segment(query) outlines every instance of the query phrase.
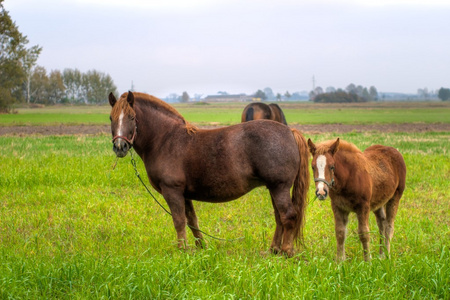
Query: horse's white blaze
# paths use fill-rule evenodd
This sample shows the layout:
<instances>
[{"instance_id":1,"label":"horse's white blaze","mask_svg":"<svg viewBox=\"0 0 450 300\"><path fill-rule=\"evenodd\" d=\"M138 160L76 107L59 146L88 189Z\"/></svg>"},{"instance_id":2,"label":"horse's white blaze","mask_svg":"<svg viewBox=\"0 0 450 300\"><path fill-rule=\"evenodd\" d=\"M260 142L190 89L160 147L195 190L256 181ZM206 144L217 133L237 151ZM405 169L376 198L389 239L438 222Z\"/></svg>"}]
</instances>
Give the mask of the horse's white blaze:
<instances>
[{"instance_id":1,"label":"horse's white blaze","mask_svg":"<svg viewBox=\"0 0 450 300\"><path fill-rule=\"evenodd\" d=\"M326 159L325 155L319 155L316 161L318 173L319 173L318 178L321 179L325 180L325 175ZM323 182L319 182L317 186L317 187L319 190L323 190L324 188L324 184Z\"/></svg>"},{"instance_id":2,"label":"horse's white blaze","mask_svg":"<svg viewBox=\"0 0 450 300\"><path fill-rule=\"evenodd\" d=\"M124 113L123 110L119 116L118 131L117 135L120 136L124 135L122 133L122 125L123 123Z\"/></svg>"}]
</instances>

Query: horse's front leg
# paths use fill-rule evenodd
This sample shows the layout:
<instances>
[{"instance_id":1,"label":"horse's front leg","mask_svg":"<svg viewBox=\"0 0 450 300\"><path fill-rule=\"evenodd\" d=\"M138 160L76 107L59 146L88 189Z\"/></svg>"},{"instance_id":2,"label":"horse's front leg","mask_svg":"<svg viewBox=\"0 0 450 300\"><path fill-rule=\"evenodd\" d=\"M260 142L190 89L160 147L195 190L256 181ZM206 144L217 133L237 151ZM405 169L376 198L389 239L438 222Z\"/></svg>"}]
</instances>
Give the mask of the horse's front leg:
<instances>
[{"instance_id":1,"label":"horse's front leg","mask_svg":"<svg viewBox=\"0 0 450 300\"><path fill-rule=\"evenodd\" d=\"M181 249L187 249L186 226L185 203L185 199L182 193L176 190L169 187L162 187L161 191L169 207L171 212L174 225L177 235L178 247Z\"/></svg>"},{"instance_id":2,"label":"horse's front leg","mask_svg":"<svg viewBox=\"0 0 450 300\"><path fill-rule=\"evenodd\" d=\"M202 234L199 230L198 220L193 206L192 200L186 199L185 202L185 214L187 218L187 223L191 230L195 238L195 242L197 247L205 248L205 245Z\"/></svg>"},{"instance_id":3,"label":"horse's front leg","mask_svg":"<svg viewBox=\"0 0 450 300\"><path fill-rule=\"evenodd\" d=\"M335 232L337 247L337 261L343 261L346 259L345 250L345 241L346 237L347 227L349 212L342 210L337 207L333 205L333 201L332 203L332 208L334 216L335 224Z\"/></svg>"}]
</instances>

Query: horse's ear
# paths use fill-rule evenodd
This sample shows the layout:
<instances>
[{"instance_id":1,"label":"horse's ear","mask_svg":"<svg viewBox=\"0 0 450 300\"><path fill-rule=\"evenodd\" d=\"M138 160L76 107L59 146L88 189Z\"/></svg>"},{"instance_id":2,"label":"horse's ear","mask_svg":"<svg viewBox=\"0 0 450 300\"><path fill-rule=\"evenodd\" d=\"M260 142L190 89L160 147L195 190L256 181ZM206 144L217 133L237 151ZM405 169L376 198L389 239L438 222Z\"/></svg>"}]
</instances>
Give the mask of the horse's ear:
<instances>
[{"instance_id":1,"label":"horse's ear","mask_svg":"<svg viewBox=\"0 0 450 300\"><path fill-rule=\"evenodd\" d=\"M129 90L127 97L127 101L132 108L134 104L134 96L132 92L130 91Z\"/></svg>"},{"instance_id":2,"label":"horse's ear","mask_svg":"<svg viewBox=\"0 0 450 300\"><path fill-rule=\"evenodd\" d=\"M108 99L109 97L109 102L112 107L114 106L117 100L116 99L116 98L112 92L111 91L109 95Z\"/></svg>"},{"instance_id":3,"label":"horse's ear","mask_svg":"<svg viewBox=\"0 0 450 300\"><path fill-rule=\"evenodd\" d=\"M314 144L310 138L308 138L308 147L311 154L312 155L314 156L316 151L316 148Z\"/></svg>"},{"instance_id":4,"label":"horse's ear","mask_svg":"<svg viewBox=\"0 0 450 300\"><path fill-rule=\"evenodd\" d=\"M330 147L330 151L333 156L336 152L337 152L339 148L340 140L338 137L337 139Z\"/></svg>"}]
</instances>

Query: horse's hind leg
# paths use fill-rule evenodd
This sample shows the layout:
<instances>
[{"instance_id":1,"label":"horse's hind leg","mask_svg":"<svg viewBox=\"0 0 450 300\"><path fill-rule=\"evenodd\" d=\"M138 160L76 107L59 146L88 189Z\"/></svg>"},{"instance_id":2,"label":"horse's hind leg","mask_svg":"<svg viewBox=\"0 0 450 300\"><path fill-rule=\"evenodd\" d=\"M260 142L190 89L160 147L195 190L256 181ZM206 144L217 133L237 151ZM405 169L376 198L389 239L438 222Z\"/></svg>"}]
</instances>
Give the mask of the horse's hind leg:
<instances>
[{"instance_id":1,"label":"horse's hind leg","mask_svg":"<svg viewBox=\"0 0 450 300\"><path fill-rule=\"evenodd\" d=\"M273 239L271 246L271 251L276 254L278 254L281 250L282 236L283 232L283 228L279 212L275 204L273 197L271 196L272 203L274 210L275 219L276 223L276 227Z\"/></svg>"},{"instance_id":2,"label":"horse's hind leg","mask_svg":"<svg viewBox=\"0 0 450 300\"><path fill-rule=\"evenodd\" d=\"M185 202L185 212L187 219L187 223L191 230L195 238L195 242L197 247L204 247L203 235L202 234L198 229L199 229L198 221L193 205L192 200L186 199Z\"/></svg>"},{"instance_id":3,"label":"horse's hind leg","mask_svg":"<svg viewBox=\"0 0 450 300\"><path fill-rule=\"evenodd\" d=\"M389 255L390 252L390 242L393 237L394 231L394 222L397 212L400 199L402 195L402 193L397 191L394 195L394 196L386 205L386 218L387 224L385 230L385 244L386 250Z\"/></svg>"},{"instance_id":4,"label":"horse's hind leg","mask_svg":"<svg viewBox=\"0 0 450 300\"><path fill-rule=\"evenodd\" d=\"M281 230L277 223L277 228L275 232L274 239L274 243L278 243L280 235L282 237L281 246L281 252L285 253L287 256L291 256L294 254L293 245L294 232L298 217L296 212L293 206L290 194L290 188L278 188L272 189L270 191L276 211L278 211L281 225Z\"/></svg>"},{"instance_id":5,"label":"horse's hind leg","mask_svg":"<svg viewBox=\"0 0 450 300\"><path fill-rule=\"evenodd\" d=\"M379 230L380 236L380 256L384 256L384 247L386 247L386 239L388 238L386 235L386 230L388 226L388 224L386 218L385 208L381 206L381 208L375 211L374 212Z\"/></svg>"},{"instance_id":6,"label":"horse's hind leg","mask_svg":"<svg viewBox=\"0 0 450 300\"><path fill-rule=\"evenodd\" d=\"M365 261L369 261L371 259L369 245L370 240L369 229L369 218L370 208L368 207L362 207L359 211L355 212L357 213L358 225L358 231L359 237L363 247Z\"/></svg>"}]
</instances>

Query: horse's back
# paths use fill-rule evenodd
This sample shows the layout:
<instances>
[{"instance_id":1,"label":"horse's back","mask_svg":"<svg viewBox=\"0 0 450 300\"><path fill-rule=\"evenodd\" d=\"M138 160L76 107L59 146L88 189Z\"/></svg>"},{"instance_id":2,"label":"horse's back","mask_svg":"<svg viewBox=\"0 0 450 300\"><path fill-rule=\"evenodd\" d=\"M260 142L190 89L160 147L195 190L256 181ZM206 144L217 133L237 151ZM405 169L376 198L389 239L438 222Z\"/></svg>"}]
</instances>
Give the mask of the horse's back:
<instances>
[{"instance_id":1,"label":"horse's back","mask_svg":"<svg viewBox=\"0 0 450 300\"><path fill-rule=\"evenodd\" d=\"M406 170L406 165L404 159L402 155L398 150L394 148L389 146L379 145L374 145L369 147L364 151L364 155L373 159L371 160L378 160L382 159L390 162L393 167L400 170Z\"/></svg>"},{"instance_id":2,"label":"horse's back","mask_svg":"<svg viewBox=\"0 0 450 300\"><path fill-rule=\"evenodd\" d=\"M273 117L273 120L280 122L286 125L287 125L287 122L284 114L279 105L275 103L272 103L268 105L271 108Z\"/></svg>"},{"instance_id":3,"label":"horse's back","mask_svg":"<svg viewBox=\"0 0 450 300\"><path fill-rule=\"evenodd\" d=\"M405 187L406 175L406 166L403 157L399 151L392 147L380 145L374 145L369 147L364 151L364 155L370 160L370 171L372 178L374 181L374 187L386 192L390 189L393 189L393 192L399 191L402 194Z\"/></svg>"},{"instance_id":4,"label":"horse's back","mask_svg":"<svg viewBox=\"0 0 450 300\"><path fill-rule=\"evenodd\" d=\"M208 190L204 198L193 192L192 199L216 201L220 198L230 200L237 198L257 186L265 185L270 186L277 184L292 184L298 171L300 156L297 144L290 129L280 123L268 120L254 120L256 121L242 123L222 128L210 130L200 130L196 132L192 143L184 150L185 160L185 173L191 191ZM220 196L212 200L213 195Z\"/></svg>"},{"instance_id":5,"label":"horse's back","mask_svg":"<svg viewBox=\"0 0 450 300\"><path fill-rule=\"evenodd\" d=\"M253 120L264 119L271 119L271 110L269 106L267 104L259 102L255 102L247 105L244 109L243 114L242 112L241 122L245 122Z\"/></svg>"},{"instance_id":6,"label":"horse's back","mask_svg":"<svg viewBox=\"0 0 450 300\"><path fill-rule=\"evenodd\" d=\"M234 141L230 146L230 150L238 152L242 149L248 157L249 161L257 162L264 161L265 164L280 163L285 160L290 162L294 157L296 161L299 156L298 151L298 147L294 137L290 129L278 122L270 120L261 119L245 123L238 124L230 127L230 138Z\"/></svg>"}]
</instances>

